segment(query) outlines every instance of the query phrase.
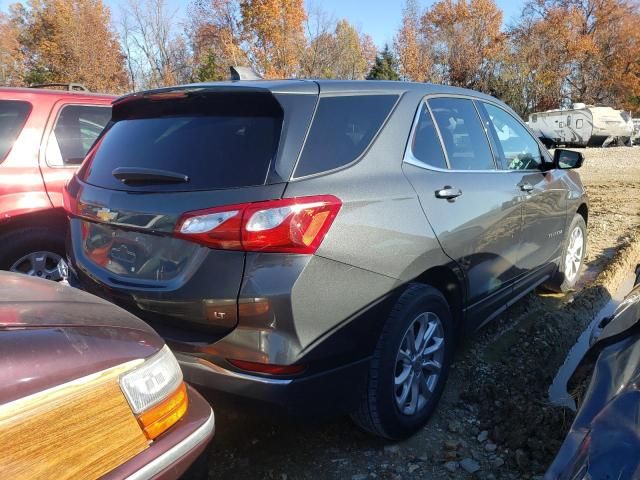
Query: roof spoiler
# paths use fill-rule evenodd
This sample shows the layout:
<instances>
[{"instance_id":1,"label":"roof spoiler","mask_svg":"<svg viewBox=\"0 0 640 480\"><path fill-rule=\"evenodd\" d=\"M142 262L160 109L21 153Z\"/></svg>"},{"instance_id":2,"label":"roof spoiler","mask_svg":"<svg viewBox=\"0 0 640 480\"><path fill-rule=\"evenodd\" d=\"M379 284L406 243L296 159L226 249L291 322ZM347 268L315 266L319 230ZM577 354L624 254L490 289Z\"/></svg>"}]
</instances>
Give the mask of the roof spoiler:
<instances>
[{"instance_id":1,"label":"roof spoiler","mask_svg":"<svg viewBox=\"0 0 640 480\"><path fill-rule=\"evenodd\" d=\"M230 76L232 81L249 80L262 80L263 78L250 67L236 66L230 66Z\"/></svg>"}]
</instances>

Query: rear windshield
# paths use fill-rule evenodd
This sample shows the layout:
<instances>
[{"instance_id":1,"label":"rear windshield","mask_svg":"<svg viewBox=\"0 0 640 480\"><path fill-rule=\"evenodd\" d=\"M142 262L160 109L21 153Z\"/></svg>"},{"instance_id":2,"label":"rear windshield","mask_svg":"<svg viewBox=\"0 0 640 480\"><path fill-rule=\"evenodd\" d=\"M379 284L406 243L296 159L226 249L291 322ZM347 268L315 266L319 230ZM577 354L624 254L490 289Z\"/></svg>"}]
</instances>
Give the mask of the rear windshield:
<instances>
[{"instance_id":1,"label":"rear windshield","mask_svg":"<svg viewBox=\"0 0 640 480\"><path fill-rule=\"evenodd\" d=\"M3 161L11 150L15 141L20 133L31 110L31 106L29 103L20 101L0 100L0 163Z\"/></svg>"},{"instance_id":2,"label":"rear windshield","mask_svg":"<svg viewBox=\"0 0 640 480\"><path fill-rule=\"evenodd\" d=\"M85 182L106 188L142 191L165 191L208 190L260 185L265 183L269 169L277 151L282 123L282 112L259 111L254 114L246 109L236 114L230 112L228 106L218 114L215 109L199 108L197 102L194 106L161 110L159 116L145 116L136 111L130 117L116 120L102 138L90 165L86 170ZM162 170L187 175L188 183L147 184L125 185L113 176L113 170L120 167ZM205 108L207 102L199 104Z\"/></svg>"},{"instance_id":3,"label":"rear windshield","mask_svg":"<svg viewBox=\"0 0 640 480\"><path fill-rule=\"evenodd\" d=\"M398 96L394 95L359 95L350 96L325 97L320 100L302 155L295 171L295 177L300 177L330 170L344 166L356 160L368 146L386 119L397 100Z\"/></svg>"}]
</instances>

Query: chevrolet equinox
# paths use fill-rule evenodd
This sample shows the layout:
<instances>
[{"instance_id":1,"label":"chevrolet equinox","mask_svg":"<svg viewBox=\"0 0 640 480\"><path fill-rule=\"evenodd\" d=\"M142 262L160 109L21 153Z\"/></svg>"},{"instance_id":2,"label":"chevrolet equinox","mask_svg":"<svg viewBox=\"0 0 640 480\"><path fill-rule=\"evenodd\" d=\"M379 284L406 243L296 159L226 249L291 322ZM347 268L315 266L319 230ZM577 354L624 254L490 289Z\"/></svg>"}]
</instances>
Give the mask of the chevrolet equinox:
<instances>
[{"instance_id":1,"label":"chevrolet equinox","mask_svg":"<svg viewBox=\"0 0 640 480\"><path fill-rule=\"evenodd\" d=\"M190 85L131 94L115 101L110 122L65 190L65 207L70 215L69 282L124 307L152 325L175 351L188 381L211 389L275 403L293 412L346 411L367 431L389 438L403 438L423 427L442 393L457 339L483 325L539 285L564 292L574 286L585 254L588 204L576 169L583 161L581 153L557 149L552 156L511 109L494 98L472 91L435 85L394 82L289 80L285 81L241 81Z\"/></svg>"}]
</instances>

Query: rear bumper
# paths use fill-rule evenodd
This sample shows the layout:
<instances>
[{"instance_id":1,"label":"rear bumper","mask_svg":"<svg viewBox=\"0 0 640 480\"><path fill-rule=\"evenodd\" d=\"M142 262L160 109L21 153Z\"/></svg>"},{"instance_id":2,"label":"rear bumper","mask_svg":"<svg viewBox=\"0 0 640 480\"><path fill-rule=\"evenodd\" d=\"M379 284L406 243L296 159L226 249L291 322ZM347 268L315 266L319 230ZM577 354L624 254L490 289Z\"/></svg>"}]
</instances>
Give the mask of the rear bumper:
<instances>
[{"instance_id":1,"label":"rear bumper","mask_svg":"<svg viewBox=\"0 0 640 480\"><path fill-rule=\"evenodd\" d=\"M214 434L215 426L214 413L206 400L192 388L188 386L189 408L185 417L169 430L153 442L150 447L130 460L104 476L102 480L145 480L149 479L178 480L204 451Z\"/></svg>"},{"instance_id":2,"label":"rear bumper","mask_svg":"<svg viewBox=\"0 0 640 480\"><path fill-rule=\"evenodd\" d=\"M233 371L204 359L175 352L188 382L214 391L270 403L280 407L288 413L300 416L309 416L333 414L350 413L356 409L362 397L363 390L366 386L369 366L369 358L332 369L302 377L286 378L266 377Z\"/></svg>"},{"instance_id":3,"label":"rear bumper","mask_svg":"<svg viewBox=\"0 0 640 480\"><path fill-rule=\"evenodd\" d=\"M201 309L219 296L217 288L205 279L191 278L179 291L188 291L193 308L183 309L176 291L111 284L104 271L88 263L78 252L77 242L73 242L69 250L69 283L115 303L146 321L162 336L181 362L186 380L194 385L205 389L268 402L284 408L289 412L306 415L351 412L358 406L367 380L369 360L377 344L385 321L402 290L397 281L389 277L318 256L257 253L246 254L243 281L233 296L237 313L237 325L228 332L213 329L219 326L214 319L196 330L191 314L197 305ZM298 365L306 368L303 374L286 378L248 373L233 365L232 360L284 366ZM150 299L176 308L175 316L159 315L147 309ZM191 292L188 287L195 281L202 288L210 288L209 293ZM211 269L218 282L224 281L224 272Z\"/></svg>"}]
</instances>

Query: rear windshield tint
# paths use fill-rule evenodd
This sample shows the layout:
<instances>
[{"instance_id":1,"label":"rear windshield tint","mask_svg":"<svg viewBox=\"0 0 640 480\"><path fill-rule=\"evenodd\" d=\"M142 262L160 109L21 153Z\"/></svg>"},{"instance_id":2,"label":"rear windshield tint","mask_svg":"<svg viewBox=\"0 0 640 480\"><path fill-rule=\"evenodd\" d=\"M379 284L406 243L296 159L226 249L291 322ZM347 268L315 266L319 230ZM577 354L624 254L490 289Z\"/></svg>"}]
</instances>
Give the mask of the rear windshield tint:
<instances>
[{"instance_id":1,"label":"rear windshield tint","mask_svg":"<svg viewBox=\"0 0 640 480\"><path fill-rule=\"evenodd\" d=\"M107 188L141 191L159 191L210 190L259 185L265 184L269 169L277 151L282 123L282 112L261 112L254 114L246 109L238 114L230 112L227 104L224 111L216 112L206 108L208 102L200 102L201 108L158 109L153 105L153 112L160 116L145 116L144 112L134 111L130 117L116 120L103 136L87 169L84 178L88 183ZM125 185L113 176L113 170L119 167L162 170L186 175L190 180L186 183ZM114 109L114 119L119 114Z\"/></svg>"},{"instance_id":2,"label":"rear windshield tint","mask_svg":"<svg viewBox=\"0 0 640 480\"><path fill-rule=\"evenodd\" d=\"M398 95L360 95L358 96L347 96L327 97L320 99L313 121L310 132L295 172L295 177L301 177L338 168L348 164L360 157L381 127L397 100Z\"/></svg>"},{"instance_id":3,"label":"rear windshield tint","mask_svg":"<svg viewBox=\"0 0 640 480\"><path fill-rule=\"evenodd\" d=\"M31 106L28 102L4 100L0 100L0 163L3 161L11 150L15 141L20 133L31 110Z\"/></svg>"}]
</instances>

